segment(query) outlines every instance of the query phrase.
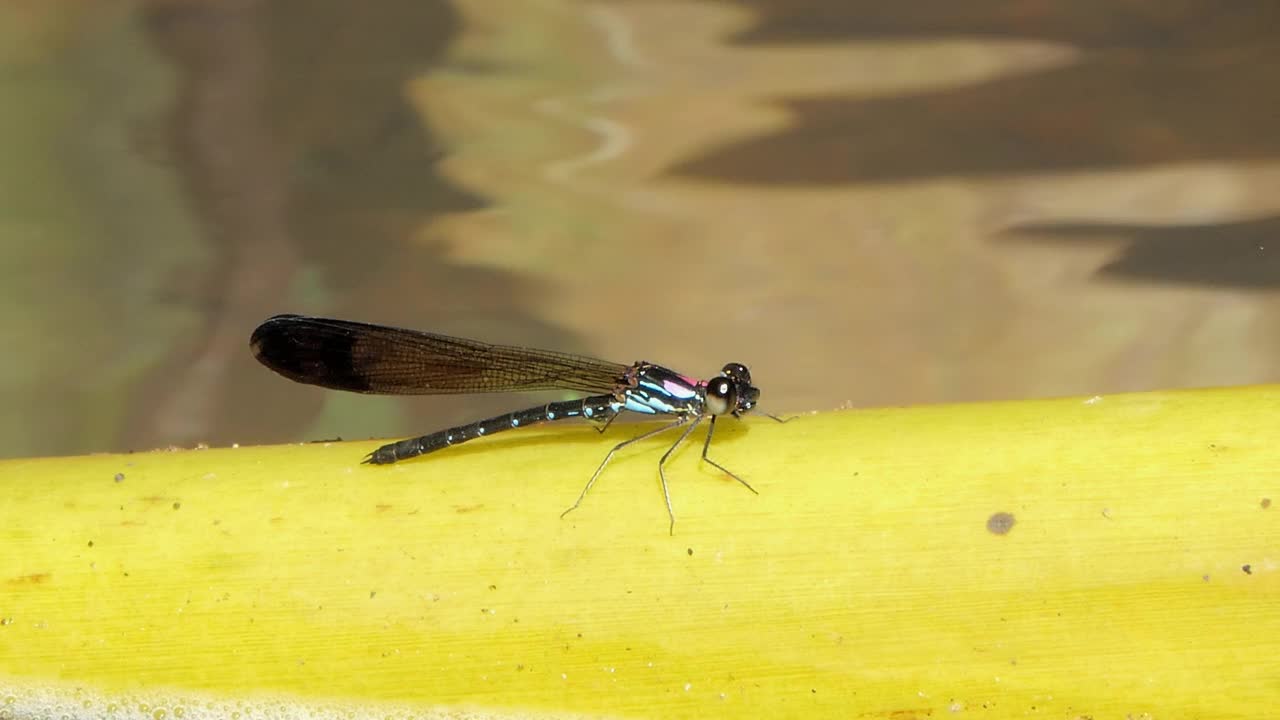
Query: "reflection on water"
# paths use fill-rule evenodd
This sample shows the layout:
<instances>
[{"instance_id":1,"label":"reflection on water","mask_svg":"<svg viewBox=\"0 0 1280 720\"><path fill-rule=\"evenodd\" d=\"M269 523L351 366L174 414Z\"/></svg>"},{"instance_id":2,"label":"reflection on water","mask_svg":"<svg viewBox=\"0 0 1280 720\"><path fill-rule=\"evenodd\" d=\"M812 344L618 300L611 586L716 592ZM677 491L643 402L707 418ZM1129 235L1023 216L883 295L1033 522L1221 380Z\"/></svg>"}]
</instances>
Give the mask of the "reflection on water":
<instances>
[{"instance_id":1,"label":"reflection on water","mask_svg":"<svg viewBox=\"0 0 1280 720\"><path fill-rule=\"evenodd\" d=\"M277 311L328 314L594 354L623 363L644 358L707 375L731 358L749 361L773 412L870 404L1036 396L1274 380L1280 162L1275 127L1280 97L1269 77L1280 55L1274 2L1084 3L928 3L899 11L865 2L516 3L389 1L360 7L336 0L213 1L59 5L58 12L0 6L0 295L8 351L0 356L0 455L54 454L160 446L417 433L523 402L499 397L397 401L339 397L286 383L255 365L246 348L250 329Z\"/></svg>"}]
</instances>

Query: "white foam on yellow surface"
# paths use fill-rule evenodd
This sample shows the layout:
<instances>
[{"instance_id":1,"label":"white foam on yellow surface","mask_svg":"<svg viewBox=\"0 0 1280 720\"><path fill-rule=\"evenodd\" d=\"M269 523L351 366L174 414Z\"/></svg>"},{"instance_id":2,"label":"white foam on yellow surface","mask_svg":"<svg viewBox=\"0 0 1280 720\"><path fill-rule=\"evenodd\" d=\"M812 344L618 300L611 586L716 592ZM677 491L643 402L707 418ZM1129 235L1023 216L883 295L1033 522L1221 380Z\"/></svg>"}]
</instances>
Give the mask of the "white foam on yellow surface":
<instances>
[{"instance_id":1,"label":"white foam on yellow surface","mask_svg":"<svg viewBox=\"0 0 1280 720\"><path fill-rule=\"evenodd\" d=\"M176 689L169 691L106 692L73 684L60 685L0 679L0 720L79 720L83 718L119 720L358 720L364 718L383 720L476 720L551 717L547 714L522 710L467 707L415 707L400 703L340 700L330 701L261 694L250 697L229 697ZM556 718L568 717L562 713L555 713Z\"/></svg>"}]
</instances>

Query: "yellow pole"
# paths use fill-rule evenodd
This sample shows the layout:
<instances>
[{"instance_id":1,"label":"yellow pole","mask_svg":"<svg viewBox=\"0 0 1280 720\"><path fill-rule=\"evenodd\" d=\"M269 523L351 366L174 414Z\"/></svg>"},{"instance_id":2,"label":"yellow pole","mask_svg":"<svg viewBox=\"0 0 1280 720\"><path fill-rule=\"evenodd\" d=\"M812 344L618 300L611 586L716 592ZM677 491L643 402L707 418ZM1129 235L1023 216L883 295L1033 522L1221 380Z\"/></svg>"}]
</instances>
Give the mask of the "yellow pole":
<instances>
[{"instance_id":1,"label":"yellow pole","mask_svg":"<svg viewBox=\"0 0 1280 720\"><path fill-rule=\"evenodd\" d=\"M776 424L766 419L720 423L711 456L757 487L759 497L699 461L699 437L668 464L678 524L670 537L655 468L666 436L639 443L616 459L578 510L560 519L608 447L639 428L616 425L603 437L587 427L536 428L486 439L386 468L358 464L377 443L341 443L0 461L0 719L59 708L68 715L164 718L285 713L400 717L466 709L480 716L829 717L1261 718L1280 708L1280 385L1026 402L832 412Z\"/></svg>"}]
</instances>

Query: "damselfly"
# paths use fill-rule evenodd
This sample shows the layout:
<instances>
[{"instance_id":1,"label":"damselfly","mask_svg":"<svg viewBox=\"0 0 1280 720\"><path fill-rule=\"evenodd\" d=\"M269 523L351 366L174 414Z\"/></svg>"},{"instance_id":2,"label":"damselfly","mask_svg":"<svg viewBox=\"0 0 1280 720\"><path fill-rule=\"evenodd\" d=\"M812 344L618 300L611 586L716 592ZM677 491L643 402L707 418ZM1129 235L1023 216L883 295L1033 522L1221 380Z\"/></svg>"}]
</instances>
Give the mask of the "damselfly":
<instances>
[{"instance_id":1,"label":"damselfly","mask_svg":"<svg viewBox=\"0 0 1280 720\"><path fill-rule=\"evenodd\" d=\"M707 456L717 417L726 414L739 417L755 408L760 394L745 365L726 363L718 376L704 382L645 361L626 365L559 352L493 344L435 334L357 322L282 314L266 320L253 332L250 342L255 357L268 368L296 382L353 392L400 395L567 390L590 394L586 397L537 406L381 446L363 461L374 464L393 463L509 429L569 418L584 418L597 424L601 433L622 411L675 417L672 422L617 444L605 457L565 515L579 506L614 455L629 445L665 431L687 425L674 444L662 456L657 465L672 532L676 520L663 465L702 420L709 420L701 458L755 493L753 486Z\"/></svg>"}]
</instances>

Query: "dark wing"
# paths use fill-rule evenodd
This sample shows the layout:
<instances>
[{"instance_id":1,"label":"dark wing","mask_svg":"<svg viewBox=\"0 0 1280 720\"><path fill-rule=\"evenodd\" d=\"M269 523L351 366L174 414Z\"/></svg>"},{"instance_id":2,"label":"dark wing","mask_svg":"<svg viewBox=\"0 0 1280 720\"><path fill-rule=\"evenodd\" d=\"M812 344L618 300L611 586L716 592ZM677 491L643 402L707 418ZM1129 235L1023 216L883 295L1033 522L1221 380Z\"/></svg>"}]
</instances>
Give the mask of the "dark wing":
<instances>
[{"instance_id":1,"label":"dark wing","mask_svg":"<svg viewBox=\"0 0 1280 720\"><path fill-rule=\"evenodd\" d=\"M255 357L268 368L292 380L339 390L383 394L439 394L523 391L563 389L592 393L611 393L622 380L628 366L558 352L499 345L429 333L349 321L280 314L262 323L252 334L250 344Z\"/></svg>"}]
</instances>

